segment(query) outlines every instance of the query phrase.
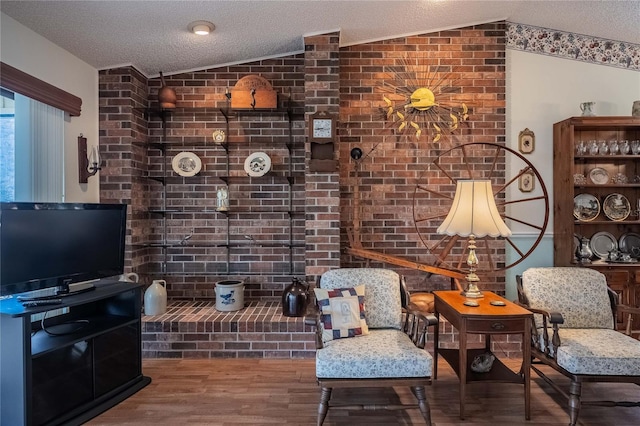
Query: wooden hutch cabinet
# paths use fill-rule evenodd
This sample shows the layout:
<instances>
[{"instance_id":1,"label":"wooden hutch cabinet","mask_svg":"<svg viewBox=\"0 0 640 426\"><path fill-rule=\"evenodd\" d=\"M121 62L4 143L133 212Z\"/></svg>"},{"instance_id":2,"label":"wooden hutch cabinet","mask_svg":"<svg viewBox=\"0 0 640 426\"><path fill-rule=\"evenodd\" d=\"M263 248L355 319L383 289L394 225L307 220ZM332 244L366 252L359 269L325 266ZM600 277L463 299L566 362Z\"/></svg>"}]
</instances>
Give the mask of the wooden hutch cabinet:
<instances>
[{"instance_id":1,"label":"wooden hutch cabinet","mask_svg":"<svg viewBox=\"0 0 640 426\"><path fill-rule=\"evenodd\" d=\"M573 117L554 124L553 190L554 194L554 265L559 266L573 266L580 265L598 270L606 275L610 287L620 295L620 302L634 306L640 305L640 188L640 117L613 117ZM589 246L593 253L590 263L580 263L576 255L576 248L583 237L589 239ZM634 329L638 329L640 324L634 324ZM610 258L609 251L614 251Z\"/></svg>"}]
</instances>

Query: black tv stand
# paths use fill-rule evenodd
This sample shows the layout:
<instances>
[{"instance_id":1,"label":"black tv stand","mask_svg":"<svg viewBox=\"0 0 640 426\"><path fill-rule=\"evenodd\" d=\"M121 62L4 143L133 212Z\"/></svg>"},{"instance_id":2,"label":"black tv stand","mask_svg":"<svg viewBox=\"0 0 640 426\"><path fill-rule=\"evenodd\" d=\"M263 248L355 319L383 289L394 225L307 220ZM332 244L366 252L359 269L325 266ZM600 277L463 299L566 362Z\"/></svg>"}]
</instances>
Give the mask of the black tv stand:
<instances>
[{"instance_id":1,"label":"black tv stand","mask_svg":"<svg viewBox=\"0 0 640 426\"><path fill-rule=\"evenodd\" d=\"M149 384L151 379L142 375L141 342L141 286L133 283L112 281L99 283L93 291L67 294L62 304L26 308L14 297L0 301L0 333L2 340L0 347L0 403L1 409L0 424L15 425L79 425L115 405ZM64 324L87 321L89 326L52 336L40 329L40 321L32 321L31 315L64 308L66 313L46 318L46 327L65 329Z\"/></svg>"}]
</instances>

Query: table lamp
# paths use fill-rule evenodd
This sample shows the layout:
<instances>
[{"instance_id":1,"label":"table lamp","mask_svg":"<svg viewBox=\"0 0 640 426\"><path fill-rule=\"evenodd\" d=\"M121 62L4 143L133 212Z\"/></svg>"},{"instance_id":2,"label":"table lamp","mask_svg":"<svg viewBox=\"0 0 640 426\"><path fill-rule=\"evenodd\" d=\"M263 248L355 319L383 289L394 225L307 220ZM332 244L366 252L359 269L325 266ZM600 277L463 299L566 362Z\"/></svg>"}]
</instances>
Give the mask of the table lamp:
<instances>
[{"instance_id":1,"label":"table lamp","mask_svg":"<svg viewBox=\"0 0 640 426\"><path fill-rule=\"evenodd\" d=\"M450 210L444 221L437 229L437 234L455 235L469 238L468 246L469 250L467 261L469 268L469 273L466 277L467 283L467 289L461 293L468 298L482 298L483 296L477 285L479 278L475 273L478 261L475 251L476 247L475 242L476 237L483 237L487 236L496 237L510 237L511 232L502 219L495 203L491 180L461 180L457 182L455 197Z\"/></svg>"}]
</instances>

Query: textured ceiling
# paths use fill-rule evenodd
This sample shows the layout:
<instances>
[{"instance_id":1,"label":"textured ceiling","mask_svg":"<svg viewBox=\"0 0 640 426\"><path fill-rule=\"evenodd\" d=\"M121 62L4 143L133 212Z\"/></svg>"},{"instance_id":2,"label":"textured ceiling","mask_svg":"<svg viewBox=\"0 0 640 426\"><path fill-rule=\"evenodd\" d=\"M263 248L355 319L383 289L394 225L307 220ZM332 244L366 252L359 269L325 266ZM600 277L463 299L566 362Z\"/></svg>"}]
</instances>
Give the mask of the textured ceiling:
<instances>
[{"instance_id":1,"label":"textured ceiling","mask_svg":"<svg viewBox=\"0 0 640 426\"><path fill-rule=\"evenodd\" d=\"M159 71L169 74L187 70L201 69L303 51L303 36L340 30L342 46L365 42L502 20L640 44L640 0L606 1L463 1L459 0L371 1L360 0L342 1L321 0L309 1L28 1L1 0L1 11L98 69L110 68L130 64L150 77L157 76ZM206 20L215 23L216 30L208 36L197 36L188 32L188 24L196 20Z\"/></svg>"}]
</instances>

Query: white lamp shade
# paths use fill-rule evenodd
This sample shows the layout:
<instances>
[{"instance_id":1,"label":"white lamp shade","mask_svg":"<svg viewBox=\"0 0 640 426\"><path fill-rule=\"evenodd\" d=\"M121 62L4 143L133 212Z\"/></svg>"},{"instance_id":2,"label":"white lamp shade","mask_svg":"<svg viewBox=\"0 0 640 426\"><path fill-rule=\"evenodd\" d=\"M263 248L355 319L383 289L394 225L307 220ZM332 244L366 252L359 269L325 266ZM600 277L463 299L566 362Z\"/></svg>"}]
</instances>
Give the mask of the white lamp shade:
<instances>
[{"instance_id":1,"label":"white lamp shade","mask_svg":"<svg viewBox=\"0 0 640 426\"><path fill-rule=\"evenodd\" d=\"M443 222L437 229L437 234L455 235L466 237L472 235L476 237L483 237L487 236L496 237L500 236L505 237L510 236L511 232L502 219L496 206L490 180L462 180L457 182L456 191L451 209Z\"/></svg>"}]
</instances>

